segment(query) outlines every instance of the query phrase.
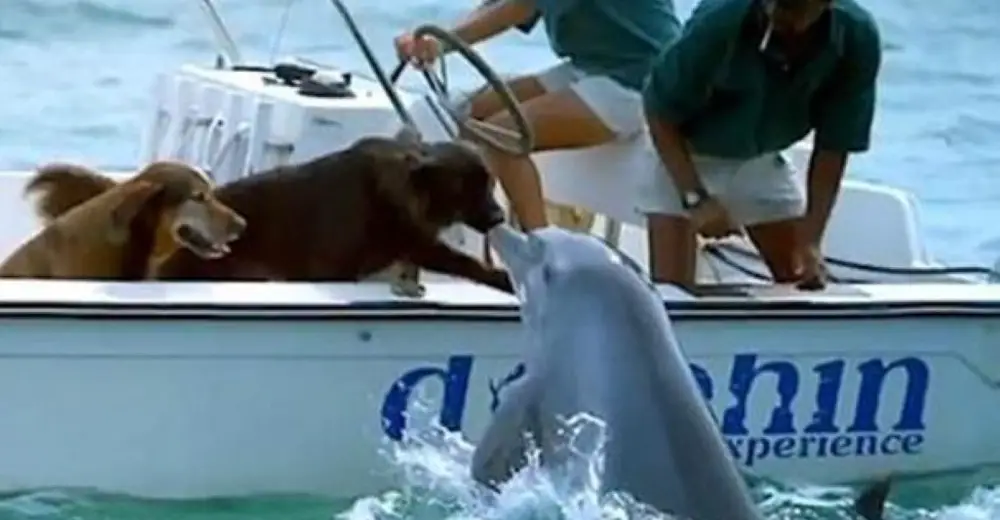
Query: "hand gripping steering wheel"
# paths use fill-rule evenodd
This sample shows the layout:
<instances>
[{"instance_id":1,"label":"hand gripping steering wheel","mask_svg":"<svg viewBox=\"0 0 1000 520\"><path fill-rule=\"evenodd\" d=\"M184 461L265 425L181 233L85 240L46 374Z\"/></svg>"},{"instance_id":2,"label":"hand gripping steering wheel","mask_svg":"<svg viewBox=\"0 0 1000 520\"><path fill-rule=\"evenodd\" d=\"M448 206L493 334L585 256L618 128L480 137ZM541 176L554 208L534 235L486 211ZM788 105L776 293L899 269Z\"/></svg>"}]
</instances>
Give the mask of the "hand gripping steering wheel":
<instances>
[{"instance_id":1,"label":"hand gripping steering wheel","mask_svg":"<svg viewBox=\"0 0 1000 520\"><path fill-rule=\"evenodd\" d=\"M518 131L514 131L497 125L473 119L457 113L448 97L446 82L440 75L427 68L420 69L427 84L463 134L476 141L508 154L519 156L528 156L534 150L534 134L524 115L520 104L507 85L485 61L472 48L451 32L437 26L428 24L420 26L413 32L414 39L418 39L429 36L438 40L447 51L454 50L473 66L497 95L505 109L509 112ZM397 71L401 72L403 63Z\"/></svg>"}]
</instances>

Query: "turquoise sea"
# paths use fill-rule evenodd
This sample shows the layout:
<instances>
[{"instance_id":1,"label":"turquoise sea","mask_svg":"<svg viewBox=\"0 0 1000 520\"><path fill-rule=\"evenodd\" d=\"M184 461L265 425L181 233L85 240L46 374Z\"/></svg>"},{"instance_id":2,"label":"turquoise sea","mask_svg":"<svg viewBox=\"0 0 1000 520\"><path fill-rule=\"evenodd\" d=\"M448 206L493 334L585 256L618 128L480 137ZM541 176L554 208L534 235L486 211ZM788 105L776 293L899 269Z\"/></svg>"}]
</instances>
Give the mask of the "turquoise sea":
<instances>
[{"instance_id":1,"label":"turquoise sea","mask_svg":"<svg viewBox=\"0 0 1000 520\"><path fill-rule=\"evenodd\" d=\"M873 10L882 26L885 52L874 150L852 162L851 176L902 187L915 193L922 205L921 226L931 252L947 262L992 265L1000 255L1000 67L994 59L1000 52L1000 2L989 0L934 2L911 0L861 0ZM134 167L139 150L139 135L148 123L149 90L155 74L187 62L212 63L214 52L211 34L195 0L1 0L0 13L0 168L28 168L53 159L77 160L110 168ZM385 459L400 474L397 490L380 496L330 498L298 496L226 497L200 501L153 501L86 490L29 490L0 496L0 519L91 520L314 520L334 518L469 519L616 518L612 505L601 508L597 497L564 496L530 477L492 504L477 499L462 474L441 450L425 449ZM221 0L218 5L247 57L258 63L293 54L362 71L366 67L328 1L322 0ZM1000 491L994 488L999 473L985 467L978 472L901 483L893 493L889 518L1000 519ZM391 37L405 28L424 21L449 22L474 5L474 0L396 0L392 2L347 0L378 55L391 65ZM770 483L760 483L755 490L770 519L850 518L849 489ZM503 72L526 72L554 61L539 35L512 34L482 47L485 57ZM474 85L469 75L458 75L463 87ZM685 17L692 4L685 0L678 7Z\"/></svg>"}]
</instances>

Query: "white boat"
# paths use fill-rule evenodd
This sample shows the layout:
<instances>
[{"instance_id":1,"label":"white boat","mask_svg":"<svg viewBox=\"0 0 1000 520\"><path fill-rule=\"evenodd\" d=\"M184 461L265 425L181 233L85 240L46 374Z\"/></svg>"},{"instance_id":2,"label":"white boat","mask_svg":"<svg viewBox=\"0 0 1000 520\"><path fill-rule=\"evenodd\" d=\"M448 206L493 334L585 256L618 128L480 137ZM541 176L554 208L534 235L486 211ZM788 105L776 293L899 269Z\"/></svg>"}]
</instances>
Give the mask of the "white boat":
<instances>
[{"instance_id":1,"label":"white boat","mask_svg":"<svg viewBox=\"0 0 1000 520\"><path fill-rule=\"evenodd\" d=\"M435 279L423 299L396 298L385 284L199 283L114 283L18 280L0 281L0 394L6 404L0 414L0 489L85 487L152 497L197 497L267 492L299 492L351 496L375 492L394 484L380 449L403 434L418 393L442 425L475 439L486 423L499 388L517 375L517 303L512 297L468 282ZM835 209L825 245L833 275L843 280L820 292L800 292L753 278L765 270L747 244L739 241L701 251L698 295L665 285L661 293L707 398L738 461L766 476L819 483L854 481L888 473L909 475L957 470L1000 461L1000 440L988 411L1000 403L1000 287L975 278L981 272L941 267L927 255L918 229L916 201L897 189L848 179ZM156 80L149 129L138 165L157 158L181 158L210 168L221 183L282 162L297 162L345 146L361 135L396 133L401 121L376 80L313 64L339 94L332 97L309 96L273 80L274 70L241 70L223 66L189 65ZM589 150L537 153L550 199L589 208L603 216L597 229L646 266L643 224L630 208L629 164L647 145L638 141ZM0 174L1 250L7 254L39 226L20 192L30 171ZM427 140L450 138L435 112L437 101L416 91L399 92ZM483 250L479 236L460 227L449 238L478 255ZM203 3L222 42L227 34L208 0ZM789 154L801 166L809 148L805 142Z\"/></svg>"}]
</instances>

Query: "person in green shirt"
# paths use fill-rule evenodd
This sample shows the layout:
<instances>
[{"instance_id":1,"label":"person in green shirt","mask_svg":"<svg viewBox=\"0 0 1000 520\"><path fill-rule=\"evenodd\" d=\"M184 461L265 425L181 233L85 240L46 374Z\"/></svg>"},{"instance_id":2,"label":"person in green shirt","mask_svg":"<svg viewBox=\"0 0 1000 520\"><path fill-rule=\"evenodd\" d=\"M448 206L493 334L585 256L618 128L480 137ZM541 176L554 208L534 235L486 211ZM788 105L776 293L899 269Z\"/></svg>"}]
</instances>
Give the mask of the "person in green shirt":
<instances>
[{"instance_id":1,"label":"person in green shirt","mask_svg":"<svg viewBox=\"0 0 1000 520\"><path fill-rule=\"evenodd\" d=\"M653 66L642 93L651 136L664 170L656 175L639 208L648 216L652 273L657 280L689 286L694 283L696 232L712 238L737 233L744 226L778 284L796 282L801 288L823 288L825 279L819 246L843 176L848 154L868 150L876 100L876 83L881 61L880 33L871 14L854 0L702 0L686 23L680 36L666 47ZM804 194L781 152L814 131L814 145Z\"/></svg>"},{"instance_id":2,"label":"person in green shirt","mask_svg":"<svg viewBox=\"0 0 1000 520\"><path fill-rule=\"evenodd\" d=\"M640 135L644 127L641 88L650 66L664 44L677 36L681 29L671 0L493 0L477 9L452 30L460 39L472 46L516 26L527 32L539 17L543 22L553 51L563 61L552 68L515 78L509 84L534 132L536 151L593 146ZM528 230L548 225L538 171L530 158L513 156L488 148L484 152L492 173L498 178L521 226ZM467 106L471 117L515 130L514 124L492 91L484 89L471 97ZM416 40L410 32L396 38L395 43L399 57L425 65L434 61L441 53L440 43L429 37Z\"/></svg>"}]
</instances>

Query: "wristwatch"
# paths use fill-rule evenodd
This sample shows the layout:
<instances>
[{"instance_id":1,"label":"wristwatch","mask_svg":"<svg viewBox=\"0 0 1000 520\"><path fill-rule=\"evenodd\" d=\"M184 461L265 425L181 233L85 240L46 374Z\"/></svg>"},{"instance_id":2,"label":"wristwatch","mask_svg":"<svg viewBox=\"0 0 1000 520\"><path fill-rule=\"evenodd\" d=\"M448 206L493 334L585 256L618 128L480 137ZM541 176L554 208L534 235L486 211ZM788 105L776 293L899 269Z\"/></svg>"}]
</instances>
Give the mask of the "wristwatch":
<instances>
[{"instance_id":1,"label":"wristwatch","mask_svg":"<svg viewBox=\"0 0 1000 520\"><path fill-rule=\"evenodd\" d=\"M693 209L705 201L710 196L704 188L700 187L693 190L689 190L682 193L681 202L682 206L685 210L689 210Z\"/></svg>"}]
</instances>

